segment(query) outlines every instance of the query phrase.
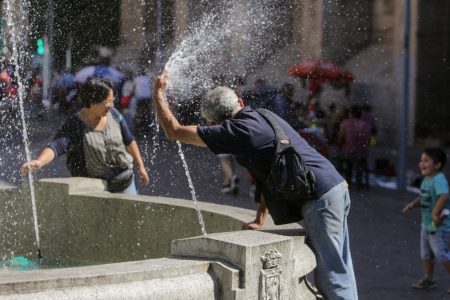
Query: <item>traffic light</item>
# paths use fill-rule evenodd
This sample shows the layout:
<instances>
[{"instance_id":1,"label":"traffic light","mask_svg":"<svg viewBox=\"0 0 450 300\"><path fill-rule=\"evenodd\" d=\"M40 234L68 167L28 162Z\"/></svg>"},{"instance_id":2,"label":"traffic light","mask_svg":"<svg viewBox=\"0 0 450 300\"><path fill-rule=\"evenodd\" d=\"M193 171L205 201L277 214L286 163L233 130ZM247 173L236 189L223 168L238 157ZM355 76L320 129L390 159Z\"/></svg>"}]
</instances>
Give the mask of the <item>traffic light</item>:
<instances>
[{"instance_id":1,"label":"traffic light","mask_svg":"<svg viewBox=\"0 0 450 300\"><path fill-rule=\"evenodd\" d=\"M37 54L42 55L46 54L45 53L44 40L43 38L38 38L36 44L37 42Z\"/></svg>"}]
</instances>

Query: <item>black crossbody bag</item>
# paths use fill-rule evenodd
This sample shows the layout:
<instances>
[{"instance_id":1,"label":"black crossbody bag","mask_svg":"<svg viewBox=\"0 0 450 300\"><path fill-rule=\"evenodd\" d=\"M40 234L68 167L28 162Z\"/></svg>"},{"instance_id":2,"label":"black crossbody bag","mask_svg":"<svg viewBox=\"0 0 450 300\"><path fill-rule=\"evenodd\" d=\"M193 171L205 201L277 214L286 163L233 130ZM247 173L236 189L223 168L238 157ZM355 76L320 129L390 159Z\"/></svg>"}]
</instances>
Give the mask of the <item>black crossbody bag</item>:
<instances>
[{"instance_id":1,"label":"black crossbody bag","mask_svg":"<svg viewBox=\"0 0 450 300\"><path fill-rule=\"evenodd\" d=\"M133 176L133 170L129 168L125 168L127 169L121 170L115 169L107 173L109 174L106 177L107 185L107 189L108 191L113 193L120 192L124 190L129 187L132 182Z\"/></svg>"},{"instance_id":2,"label":"black crossbody bag","mask_svg":"<svg viewBox=\"0 0 450 300\"><path fill-rule=\"evenodd\" d=\"M316 181L313 172L308 169L301 156L292 145L289 138L272 112L265 109L258 109L257 112L262 115L274 130L276 139L276 148L271 165L270 172L266 179L264 188L271 195L270 199L264 199L275 224L280 225L299 221L302 219L301 208L305 202L312 200Z\"/></svg>"}]
</instances>

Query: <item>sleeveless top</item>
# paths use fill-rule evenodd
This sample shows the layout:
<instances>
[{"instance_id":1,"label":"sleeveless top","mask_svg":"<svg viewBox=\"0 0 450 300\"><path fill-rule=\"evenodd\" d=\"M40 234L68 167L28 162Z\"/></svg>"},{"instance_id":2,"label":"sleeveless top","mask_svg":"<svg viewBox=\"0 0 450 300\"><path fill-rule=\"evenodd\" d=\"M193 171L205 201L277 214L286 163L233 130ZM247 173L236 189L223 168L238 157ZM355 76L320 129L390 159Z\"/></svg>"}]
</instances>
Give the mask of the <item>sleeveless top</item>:
<instances>
[{"instance_id":1,"label":"sleeveless top","mask_svg":"<svg viewBox=\"0 0 450 300\"><path fill-rule=\"evenodd\" d=\"M86 161L85 149L84 145L87 141L84 135L90 136L89 140L100 140L99 146L92 148L98 150L89 153L99 155L92 158L103 161L101 169L104 171L106 165L112 166L117 170L126 166L132 168L131 157L128 153L124 154L125 148L135 140L120 112L113 108L108 113L107 125L104 131L97 133L99 134L92 133L80 119L77 114L74 114L67 119L58 131L54 138L45 146L54 151L56 158L67 153L67 158L66 162L72 176L92 177L87 169L89 164ZM94 174L99 175L103 172L94 171ZM105 153L108 148L109 154ZM98 161L93 162L98 164Z\"/></svg>"},{"instance_id":2,"label":"sleeveless top","mask_svg":"<svg viewBox=\"0 0 450 300\"><path fill-rule=\"evenodd\" d=\"M107 114L107 119L105 128L101 131L93 131L86 127L83 139L83 149L85 154L86 164L88 176L93 177L104 177L110 169L123 169L132 168L133 164L133 158L127 151L122 139L121 129L119 123L115 120L110 111Z\"/></svg>"}]
</instances>

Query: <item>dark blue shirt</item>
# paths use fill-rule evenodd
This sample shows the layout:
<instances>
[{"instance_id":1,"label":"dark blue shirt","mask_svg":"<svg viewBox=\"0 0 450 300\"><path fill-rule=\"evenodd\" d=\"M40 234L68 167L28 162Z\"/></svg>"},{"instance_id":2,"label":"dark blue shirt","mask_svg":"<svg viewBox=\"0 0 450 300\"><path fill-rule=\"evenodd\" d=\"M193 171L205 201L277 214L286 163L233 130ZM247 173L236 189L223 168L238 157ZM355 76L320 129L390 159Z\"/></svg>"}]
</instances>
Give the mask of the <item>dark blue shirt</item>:
<instances>
[{"instance_id":1,"label":"dark blue shirt","mask_svg":"<svg viewBox=\"0 0 450 300\"><path fill-rule=\"evenodd\" d=\"M246 167L255 179L267 200L267 195L264 188L264 183L269 173L276 145L274 131L267 121L257 112L246 106L231 119L225 121L222 125L202 126L198 127L197 131L199 135L212 152L216 154L225 153L230 153L235 155L237 160L242 166ZM313 148L293 129L282 118L276 117L290 139L292 144L296 150L301 156L307 166L314 174L316 179L316 183L314 197L318 198L343 181L341 176L330 162Z\"/></svg>"}]
</instances>

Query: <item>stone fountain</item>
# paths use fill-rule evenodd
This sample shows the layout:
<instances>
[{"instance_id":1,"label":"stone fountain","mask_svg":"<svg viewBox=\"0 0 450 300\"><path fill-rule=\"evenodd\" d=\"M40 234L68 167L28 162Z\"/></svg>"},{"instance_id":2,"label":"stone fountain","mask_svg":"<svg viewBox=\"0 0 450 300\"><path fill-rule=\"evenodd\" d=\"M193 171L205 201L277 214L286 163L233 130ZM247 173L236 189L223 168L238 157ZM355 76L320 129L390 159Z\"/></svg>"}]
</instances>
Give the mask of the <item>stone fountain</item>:
<instances>
[{"instance_id":1,"label":"stone fountain","mask_svg":"<svg viewBox=\"0 0 450 300\"><path fill-rule=\"evenodd\" d=\"M254 217L254 211L234 207L200 202L208 234L202 237L192 201L171 198L114 194L107 192L103 181L89 178L54 178L42 179L36 183L36 198L43 259L57 267L24 271L0 270L0 299L246 299L315 299L304 277L315 268L315 257L304 241L304 233L298 224L275 226L269 219L264 231L240 231L241 225ZM21 188L7 187L0 189L0 257L4 260L23 255L29 259L37 258L28 186L24 183Z\"/></svg>"}]
</instances>

